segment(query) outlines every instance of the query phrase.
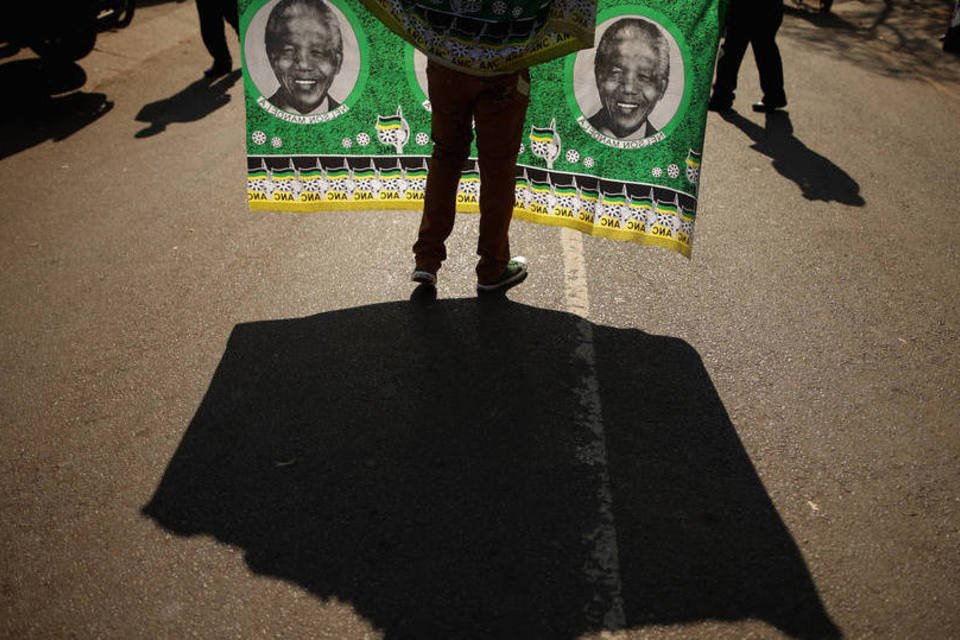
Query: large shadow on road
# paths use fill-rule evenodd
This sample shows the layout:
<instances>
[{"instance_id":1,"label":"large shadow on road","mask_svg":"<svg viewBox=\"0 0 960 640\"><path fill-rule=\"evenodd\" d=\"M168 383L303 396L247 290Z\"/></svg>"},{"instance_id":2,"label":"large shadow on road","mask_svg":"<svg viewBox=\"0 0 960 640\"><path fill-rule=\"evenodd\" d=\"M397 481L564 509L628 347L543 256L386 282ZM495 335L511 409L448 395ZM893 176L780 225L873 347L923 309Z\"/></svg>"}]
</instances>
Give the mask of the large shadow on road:
<instances>
[{"instance_id":1,"label":"large shadow on road","mask_svg":"<svg viewBox=\"0 0 960 640\"><path fill-rule=\"evenodd\" d=\"M80 91L87 79L85 71L76 63L54 63L37 59L21 59L0 64L0 86L7 88L4 98L0 103L0 160L49 140L56 142L62 141L106 114L114 107L105 94Z\"/></svg>"},{"instance_id":2,"label":"large shadow on road","mask_svg":"<svg viewBox=\"0 0 960 640\"><path fill-rule=\"evenodd\" d=\"M733 110L721 114L722 118L738 127L754 142L751 148L771 158L773 167L779 174L795 183L801 190L804 198L816 201L836 202L851 206L865 206L865 201L860 193L860 186L848 173L827 158L812 150L794 136L794 129L788 113L783 110L765 114L765 124L763 128Z\"/></svg>"},{"instance_id":3,"label":"large shadow on road","mask_svg":"<svg viewBox=\"0 0 960 640\"><path fill-rule=\"evenodd\" d=\"M144 138L159 134L166 130L167 126L174 123L184 123L198 121L229 103L230 99L229 90L241 76L241 70L235 70L229 74L215 79L200 78L177 93L167 98L149 103L142 107L134 119L139 122L148 123L148 126L137 132L134 137Z\"/></svg>"},{"instance_id":4,"label":"large shadow on road","mask_svg":"<svg viewBox=\"0 0 960 640\"><path fill-rule=\"evenodd\" d=\"M380 304L299 318L236 325L205 396L144 514L179 535L207 534L243 549L253 572L291 581L317 596L345 601L389 638L571 638L603 627L596 589L588 578L602 469L583 453L591 433L576 417L583 416L584 369L582 327L592 328L615 523L619 540L619 568L627 627L707 620L761 619L797 638L840 638L824 609L798 548L768 497L695 350L679 339L584 323L574 315L529 307L502 299Z\"/></svg>"}]
</instances>

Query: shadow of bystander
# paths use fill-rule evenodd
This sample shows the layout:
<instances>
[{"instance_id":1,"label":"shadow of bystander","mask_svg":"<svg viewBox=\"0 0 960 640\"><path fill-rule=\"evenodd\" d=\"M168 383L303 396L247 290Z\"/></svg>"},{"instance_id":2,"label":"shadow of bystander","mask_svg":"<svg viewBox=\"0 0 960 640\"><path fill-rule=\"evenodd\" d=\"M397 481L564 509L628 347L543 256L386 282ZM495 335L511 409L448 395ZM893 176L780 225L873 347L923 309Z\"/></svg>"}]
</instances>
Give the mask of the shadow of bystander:
<instances>
[{"instance_id":1,"label":"shadow of bystander","mask_svg":"<svg viewBox=\"0 0 960 640\"><path fill-rule=\"evenodd\" d=\"M733 110L722 114L723 119L738 127L754 141L752 148L772 159L772 165L779 174L795 183L801 190L804 198L817 201L837 202L851 206L865 206L865 201L860 194L859 184L848 174L833 162L809 148L795 136L789 114L785 111L777 111L766 114L765 126L761 127Z\"/></svg>"},{"instance_id":2,"label":"shadow of bystander","mask_svg":"<svg viewBox=\"0 0 960 640\"><path fill-rule=\"evenodd\" d=\"M230 102L229 90L241 76L241 70L235 70L229 74L213 80L203 78L195 81L171 97L150 103L141 108L135 119L139 122L149 123L150 125L134 134L136 138L146 138L164 132L169 124L192 122L200 120Z\"/></svg>"}]
</instances>

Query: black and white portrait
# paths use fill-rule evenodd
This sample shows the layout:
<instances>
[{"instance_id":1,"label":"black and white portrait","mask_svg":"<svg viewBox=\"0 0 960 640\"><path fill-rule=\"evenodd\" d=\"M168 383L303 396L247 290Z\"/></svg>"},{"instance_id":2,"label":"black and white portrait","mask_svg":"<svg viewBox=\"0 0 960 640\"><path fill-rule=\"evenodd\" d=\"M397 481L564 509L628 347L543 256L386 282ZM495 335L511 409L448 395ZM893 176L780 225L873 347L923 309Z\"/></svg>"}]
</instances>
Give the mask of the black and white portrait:
<instances>
[{"instance_id":1,"label":"black and white portrait","mask_svg":"<svg viewBox=\"0 0 960 640\"><path fill-rule=\"evenodd\" d=\"M668 32L655 22L643 16L627 15L608 20L598 27L596 48L579 53L574 66L574 91L577 103L586 119L582 121L602 137L617 141L637 141L654 139L675 114L682 99L684 87L683 61L678 46Z\"/></svg>"},{"instance_id":2,"label":"black and white portrait","mask_svg":"<svg viewBox=\"0 0 960 640\"><path fill-rule=\"evenodd\" d=\"M278 0L266 4L254 17L247 30L244 44L247 64L251 79L269 103L282 112L304 116L313 116L335 111L349 94L359 75L359 48L356 36L348 20L333 4L322 0Z\"/></svg>"}]
</instances>

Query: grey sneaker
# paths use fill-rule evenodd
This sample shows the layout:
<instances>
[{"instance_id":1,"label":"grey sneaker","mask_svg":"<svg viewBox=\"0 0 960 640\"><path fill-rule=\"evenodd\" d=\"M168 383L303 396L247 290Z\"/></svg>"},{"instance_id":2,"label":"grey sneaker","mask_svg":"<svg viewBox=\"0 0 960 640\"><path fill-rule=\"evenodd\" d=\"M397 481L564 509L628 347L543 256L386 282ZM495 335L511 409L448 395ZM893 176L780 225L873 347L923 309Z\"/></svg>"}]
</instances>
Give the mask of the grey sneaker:
<instances>
[{"instance_id":1,"label":"grey sneaker","mask_svg":"<svg viewBox=\"0 0 960 640\"><path fill-rule=\"evenodd\" d=\"M420 284L435 286L437 281L437 277L435 273L423 270L415 269L411 276L411 280Z\"/></svg>"},{"instance_id":2,"label":"grey sneaker","mask_svg":"<svg viewBox=\"0 0 960 640\"><path fill-rule=\"evenodd\" d=\"M527 260L521 256L516 256L510 260L499 278L494 282L487 284L477 284L477 289L478 293L488 293L505 291L519 284L525 280L528 274L528 267Z\"/></svg>"}]
</instances>

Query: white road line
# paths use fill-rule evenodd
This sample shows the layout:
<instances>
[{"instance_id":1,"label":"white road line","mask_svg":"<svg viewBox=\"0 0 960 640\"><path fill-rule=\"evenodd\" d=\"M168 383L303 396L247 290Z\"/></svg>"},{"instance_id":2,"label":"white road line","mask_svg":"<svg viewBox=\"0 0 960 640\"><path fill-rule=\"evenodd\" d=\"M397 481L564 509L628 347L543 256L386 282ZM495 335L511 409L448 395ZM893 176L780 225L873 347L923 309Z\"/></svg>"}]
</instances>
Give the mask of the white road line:
<instances>
[{"instance_id":1,"label":"white road line","mask_svg":"<svg viewBox=\"0 0 960 640\"><path fill-rule=\"evenodd\" d=\"M577 451L579 461L596 472L599 485L597 490L598 506L598 524L593 530L584 532L584 544L589 546L590 554L584 569L588 580L594 587L593 600L586 605L586 612L590 620L612 630L623 628L626 624L622 593L616 528L614 522L607 454L596 365L593 328L589 320L589 303L582 233L564 227L560 231L563 254L565 279L565 301L567 311L580 317L578 322L579 342L573 356L581 366L583 373L576 390L580 401L576 421L586 432Z\"/></svg>"}]
</instances>

